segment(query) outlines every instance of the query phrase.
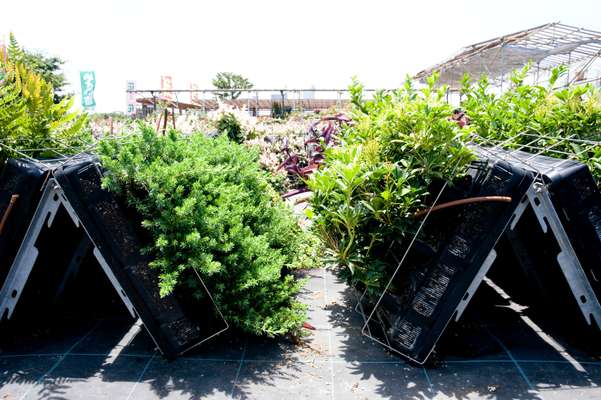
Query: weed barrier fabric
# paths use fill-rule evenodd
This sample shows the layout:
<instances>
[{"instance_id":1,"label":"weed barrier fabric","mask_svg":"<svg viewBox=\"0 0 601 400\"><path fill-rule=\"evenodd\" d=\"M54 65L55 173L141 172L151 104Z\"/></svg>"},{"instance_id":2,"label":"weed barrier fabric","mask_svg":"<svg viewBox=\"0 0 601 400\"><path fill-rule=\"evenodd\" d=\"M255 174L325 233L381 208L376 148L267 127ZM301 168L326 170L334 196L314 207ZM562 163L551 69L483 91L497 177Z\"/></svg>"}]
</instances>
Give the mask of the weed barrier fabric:
<instances>
[{"instance_id":1,"label":"weed barrier fabric","mask_svg":"<svg viewBox=\"0 0 601 400\"><path fill-rule=\"evenodd\" d=\"M506 162L495 160L475 162L470 171L471 181L469 189L463 193L463 198L483 196L511 196L511 202L491 202L470 204L431 214L426 224L429 232L438 232L437 240L428 239L427 235L420 235L394 279L390 290L385 293L374 313L383 328L384 339L380 341L415 362L423 364L428 358L448 324L459 316L474 293L495 256L494 247L508 225L515 210L533 181L533 175Z\"/></svg>"},{"instance_id":2,"label":"weed barrier fabric","mask_svg":"<svg viewBox=\"0 0 601 400\"><path fill-rule=\"evenodd\" d=\"M8 159L0 177L0 223L2 224L0 234L0 288L4 281L35 211L42 192L42 188L49 172L48 165L23 159Z\"/></svg>"},{"instance_id":3,"label":"weed barrier fabric","mask_svg":"<svg viewBox=\"0 0 601 400\"><path fill-rule=\"evenodd\" d=\"M101 188L101 170L97 159L91 156L84 160L63 166L54 171L54 176L96 249L102 256L119 283L133 307L160 350L166 358L173 358L225 329L228 324L216 318L208 292L205 301L196 301L177 290L173 294L163 297L159 295L158 272L149 267L150 257L140 253L145 244L140 232L139 223L136 227L133 221L139 221L139 217L121 204L107 191Z\"/></svg>"}]
</instances>

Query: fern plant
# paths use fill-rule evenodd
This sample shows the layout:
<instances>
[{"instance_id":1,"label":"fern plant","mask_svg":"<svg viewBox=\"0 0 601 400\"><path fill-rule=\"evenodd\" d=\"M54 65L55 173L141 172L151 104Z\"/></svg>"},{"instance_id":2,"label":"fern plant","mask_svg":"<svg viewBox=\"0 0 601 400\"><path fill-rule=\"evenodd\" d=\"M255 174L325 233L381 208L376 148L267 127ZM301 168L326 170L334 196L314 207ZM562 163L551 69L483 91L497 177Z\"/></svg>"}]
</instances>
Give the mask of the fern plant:
<instances>
[{"instance_id":1,"label":"fern plant","mask_svg":"<svg viewBox=\"0 0 601 400\"><path fill-rule=\"evenodd\" d=\"M23 61L24 53L11 33L9 47L0 58L0 65L5 77L0 86L0 162L11 156L18 156L22 151L35 158L57 157L57 155L71 152L82 145L90 141L91 137L84 128L87 120L87 115L72 111L73 98L66 98L55 105L53 87L39 75L31 70Z\"/></svg>"}]
</instances>

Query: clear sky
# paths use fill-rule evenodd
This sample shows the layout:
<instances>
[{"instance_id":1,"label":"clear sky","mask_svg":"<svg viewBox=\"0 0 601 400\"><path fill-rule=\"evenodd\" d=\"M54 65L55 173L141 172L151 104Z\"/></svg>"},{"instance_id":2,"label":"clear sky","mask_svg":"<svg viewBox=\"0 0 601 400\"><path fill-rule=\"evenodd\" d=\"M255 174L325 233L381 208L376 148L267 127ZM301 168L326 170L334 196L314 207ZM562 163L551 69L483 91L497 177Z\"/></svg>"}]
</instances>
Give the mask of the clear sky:
<instances>
[{"instance_id":1,"label":"clear sky","mask_svg":"<svg viewBox=\"0 0 601 400\"><path fill-rule=\"evenodd\" d=\"M491 1L427 1L335 0L271 1L215 0L211 1L173 0L166 1L144 0L0 0L0 38L12 31L26 48L40 50L67 60L65 70L75 92L79 91L79 70L95 70L97 82L96 95L97 111L125 111L125 80L134 79L141 88L160 87L160 75L172 75L174 88L187 88L192 80L205 88L211 87L211 78L219 71L232 71L246 76L258 87L268 88L279 87L346 87L354 74L369 87L391 87L400 85L404 77L445 59L466 45L549 22L555 21L601 31L601 0Z\"/></svg>"}]
</instances>

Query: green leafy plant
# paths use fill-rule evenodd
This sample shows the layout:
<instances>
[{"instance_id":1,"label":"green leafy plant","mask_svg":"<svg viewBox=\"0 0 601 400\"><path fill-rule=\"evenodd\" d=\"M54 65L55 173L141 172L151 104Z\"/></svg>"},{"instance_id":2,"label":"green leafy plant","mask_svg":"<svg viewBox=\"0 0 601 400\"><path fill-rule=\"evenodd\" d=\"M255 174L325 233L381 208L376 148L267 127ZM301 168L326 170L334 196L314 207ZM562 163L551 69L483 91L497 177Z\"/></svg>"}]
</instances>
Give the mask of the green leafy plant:
<instances>
[{"instance_id":1,"label":"green leafy plant","mask_svg":"<svg viewBox=\"0 0 601 400\"><path fill-rule=\"evenodd\" d=\"M224 113L216 122L216 127L218 131L222 134L226 135L229 139L237 143L242 143L245 139L243 130L241 124L233 113Z\"/></svg>"},{"instance_id":2,"label":"green leafy plant","mask_svg":"<svg viewBox=\"0 0 601 400\"><path fill-rule=\"evenodd\" d=\"M412 217L416 210L424 206L432 182L450 181L463 173L472 159L472 153L465 145L469 138L470 127L462 128L450 119L453 109L444 99L445 88L435 89L436 76L429 78L427 87L418 91L413 88L408 80L402 89L391 92L378 92L371 101L364 100L362 86L354 80L350 88L353 124L344 128L339 136L342 145L326 149L324 167L316 172L307 184L314 193L310 214L313 218L315 230L324 242L329 252L331 264L342 267L341 271L353 285L359 284L373 290L381 290L391 269L396 263L394 254L406 247L406 239L413 233L417 221Z\"/></svg>"},{"instance_id":3,"label":"green leafy plant","mask_svg":"<svg viewBox=\"0 0 601 400\"><path fill-rule=\"evenodd\" d=\"M601 149L589 151L575 143L563 139L569 138L583 140L601 141L601 90L589 84L558 89L553 88L559 78L566 73L566 69L561 67L552 70L548 86L526 84L525 80L529 70L529 65L520 70L514 72L511 77L511 87L500 95L492 91L488 80L485 76L476 82L471 82L468 76L464 77L462 90L463 100L462 105L470 119L473 128L479 135L488 140L517 146L528 145L523 150L537 152L537 148L553 148L547 155L565 157L563 153L576 154L581 161L588 164L597 179L601 178Z\"/></svg>"},{"instance_id":4,"label":"green leafy plant","mask_svg":"<svg viewBox=\"0 0 601 400\"><path fill-rule=\"evenodd\" d=\"M221 136L211 139L199 133L186 138L173 131L165 136L158 136L149 126L142 126L140 135L135 135L126 141L108 140L102 142L99 148L103 164L107 171L103 184L139 212L144 219L142 226L152 236L152 243L144 250L153 256L151 267L159 270L161 294L168 294L178 285L186 285L193 290L198 283L182 280L183 271L194 269L205 279L227 320L247 332L272 336L298 332L305 318L305 307L294 298L303 283L284 271L310 265L313 255L309 235L301 230L296 219L267 181L267 174L257 165L258 154Z\"/></svg>"},{"instance_id":5,"label":"green leafy plant","mask_svg":"<svg viewBox=\"0 0 601 400\"><path fill-rule=\"evenodd\" d=\"M58 153L72 152L91 139L89 133L84 129L87 115L72 111L73 98L66 98L55 104L53 87L38 74L30 69L21 61L25 54L11 34L11 41L7 52L0 57L0 68L6 76L0 85L0 142L4 145L0 150L0 162L8 157L20 155L9 149L26 151L28 155L39 158L50 157L56 157Z\"/></svg>"}]
</instances>

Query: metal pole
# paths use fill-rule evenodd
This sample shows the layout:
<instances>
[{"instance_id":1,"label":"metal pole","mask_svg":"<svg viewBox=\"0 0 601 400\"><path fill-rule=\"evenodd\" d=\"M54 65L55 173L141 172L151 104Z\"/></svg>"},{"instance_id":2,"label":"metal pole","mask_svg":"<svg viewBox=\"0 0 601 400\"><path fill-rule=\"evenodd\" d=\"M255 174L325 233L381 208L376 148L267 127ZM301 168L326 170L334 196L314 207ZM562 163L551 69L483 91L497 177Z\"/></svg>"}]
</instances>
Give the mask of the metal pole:
<instances>
[{"instance_id":1,"label":"metal pole","mask_svg":"<svg viewBox=\"0 0 601 400\"><path fill-rule=\"evenodd\" d=\"M296 98L294 94L296 93L293 90L292 95L292 110L295 111L296 111Z\"/></svg>"},{"instance_id":2,"label":"metal pole","mask_svg":"<svg viewBox=\"0 0 601 400\"><path fill-rule=\"evenodd\" d=\"M256 116L259 116L259 104L258 91L255 91L255 99L256 105L255 112Z\"/></svg>"},{"instance_id":3,"label":"metal pole","mask_svg":"<svg viewBox=\"0 0 601 400\"><path fill-rule=\"evenodd\" d=\"M568 64L566 82L569 86L570 80L570 76L571 58L571 52L569 52L568 55Z\"/></svg>"}]
</instances>

